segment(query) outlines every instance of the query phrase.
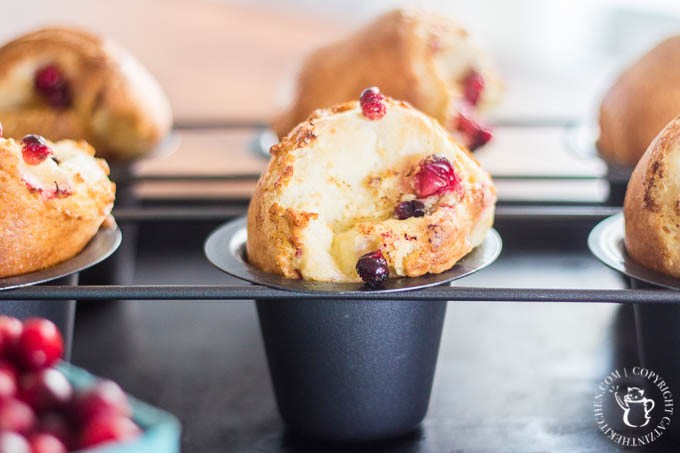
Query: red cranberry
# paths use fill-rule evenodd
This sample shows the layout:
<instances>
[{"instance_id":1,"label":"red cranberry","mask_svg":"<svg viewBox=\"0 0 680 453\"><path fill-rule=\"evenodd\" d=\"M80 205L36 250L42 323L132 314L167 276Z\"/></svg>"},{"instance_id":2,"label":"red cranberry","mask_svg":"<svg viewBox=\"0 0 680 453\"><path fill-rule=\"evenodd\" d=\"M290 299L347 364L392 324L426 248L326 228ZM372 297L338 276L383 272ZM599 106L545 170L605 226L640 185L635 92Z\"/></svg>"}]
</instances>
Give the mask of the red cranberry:
<instances>
[{"instance_id":1,"label":"red cranberry","mask_svg":"<svg viewBox=\"0 0 680 453\"><path fill-rule=\"evenodd\" d=\"M485 82L483 76L475 70L470 70L463 80L463 89L465 98L468 103L474 106L478 104L482 92L485 86Z\"/></svg>"},{"instance_id":2,"label":"red cranberry","mask_svg":"<svg viewBox=\"0 0 680 453\"><path fill-rule=\"evenodd\" d=\"M460 187L461 179L456 173L450 161L445 157L437 155L430 155L421 161L413 178L413 187L417 196L422 198L434 195L440 195L444 193L456 190Z\"/></svg>"},{"instance_id":3,"label":"red cranberry","mask_svg":"<svg viewBox=\"0 0 680 453\"><path fill-rule=\"evenodd\" d=\"M49 368L24 375L21 379L19 385L19 398L23 401L30 405L33 409L41 411L63 407L67 405L73 396L73 390L71 385L64 375L58 370L53 368Z\"/></svg>"},{"instance_id":4,"label":"red cranberry","mask_svg":"<svg viewBox=\"0 0 680 453\"><path fill-rule=\"evenodd\" d=\"M377 87L371 87L366 89L361 93L360 102L363 116L370 120L378 120L385 116L386 112L386 106L384 102L385 98L384 96Z\"/></svg>"},{"instance_id":5,"label":"red cranberry","mask_svg":"<svg viewBox=\"0 0 680 453\"><path fill-rule=\"evenodd\" d=\"M367 253L359 258L356 265L356 271L365 283L370 286L378 286L389 278L389 269L388 264L381 251L377 249L377 251Z\"/></svg>"},{"instance_id":6,"label":"red cranberry","mask_svg":"<svg viewBox=\"0 0 680 453\"><path fill-rule=\"evenodd\" d=\"M48 433L36 433L29 437L29 442L31 449L31 453L66 453L67 449L60 439Z\"/></svg>"},{"instance_id":7,"label":"red cranberry","mask_svg":"<svg viewBox=\"0 0 680 453\"><path fill-rule=\"evenodd\" d=\"M127 397L119 385L112 381L108 380L101 380L91 388L87 389L84 393L80 394L76 397L75 408L77 418L83 421L104 414L112 414L126 416L131 415L131 409Z\"/></svg>"},{"instance_id":8,"label":"red cranberry","mask_svg":"<svg viewBox=\"0 0 680 453\"><path fill-rule=\"evenodd\" d=\"M11 431L23 434L29 434L33 429L36 422L35 414L29 406L21 401L13 398L9 398L0 401L0 431Z\"/></svg>"},{"instance_id":9,"label":"red cranberry","mask_svg":"<svg viewBox=\"0 0 680 453\"><path fill-rule=\"evenodd\" d=\"M23 325L21 321L15 318L6 316L0 316L0 349L4 357L11 355L16 344L23 330Z\"/></svg>"},{"instance_id":10,"label":"red cranberry","mask_svg":"<svg viewBox=\"0 0 680 453\"><path fill-rule=\"evenodd\" d=\"M425 204L418 200L412 200L410 201L405 201L398 204L395 210L395 213L398 219L401 220L407 219L411 217L423 217L425 214Z\"/></svg>"},{"instance_id":11,"label":"red cranberry","mask_svg":"<svg viewBox=\"0 0 680 453\"><path fill-rule=\"evenodd\" d=\"M465 138L466 144L471 151L473 151L489 142L492 138L492 134L490 130L474 119L471 115L460 113L458 119L457 126L457 130L460 131Z\"/></svg>"},{"instance_id":12,"label":"red cranberry","mask_svg":"<svg viewBox=\"0 0 680 453\"><path fill-rule=\"evenodd\" d=\"M90 447L113 441L122 442L129 440L138 436L141 432L138 426L131 420L127 417L120 415L108 414L93 418L83 426L81 434L79 446L82 448Z\"/></svg>"},{"instance_id":13,"label":"red cranberry","mask_svg":"<svg viewBox=\"0 0 680 453\"><path fill-rule=\"evenodd\" d=\"M39 164L47 158L52 155L52 151L47 144L45 140L42 136L32 134L26 136L22 139L23 145L22 154L25 162L30 165L35 165Z\"/></svg>"},{"instance_id":14,"label":"red cranberry","mask_svg":"<svg viewBox=\"0 0 680 453\"><path fill-rule=\"evenodd\" d=\"M59 439L63 444L68 446L71 441L71 427L68 420L61 413L55 412L45 412L39 416L38 428L40 432L49 434Z\"/></svg>"},{"instance_id":15,"label":"red cranberry","mask_svg":"<svg viewBox=\"0 0 680 453\"><path fill-rule=\"evenodd\" d=\"M17 390L17 386L16 373L9 368L0 368L0 399L12 398L16 396Z\"/></svg>"},{"instance_id":16,"label":"red cranberry","mask_svg":"<svg viewBox=\"0 0 680 453\"><path fill-rule=\"evenodd\" d=\"M62 356L64 350L63 339L57 327L49 320L37 318L31 318L24 321L23 331L16 345L16 358L20 365L29 370L36 370L50 366L59 360Z\"/></svg>"},{"instance_id":17,"label":"red cranberry","mask_svg":"<svg viewBox=\"0 0 680 453\"><path fill-rule=\"evenodd\" d=\"M14 432L4 431L0 433L0 453L31 453L31 448L27 440L22 436Z\"/></svg>"},{"instance_id":18,"label":"red cranberry","mask_svg":"<svg viewBox=\"0 0 680 453\"><path fill-rule=\"evenodd\" d=\"M34 77L34 85L35 89L49 105L55 108L65 108L71 106L71 96L70 87L60 68L54 64L50 64L37 70Z\"/></svg>"}]
</instances>

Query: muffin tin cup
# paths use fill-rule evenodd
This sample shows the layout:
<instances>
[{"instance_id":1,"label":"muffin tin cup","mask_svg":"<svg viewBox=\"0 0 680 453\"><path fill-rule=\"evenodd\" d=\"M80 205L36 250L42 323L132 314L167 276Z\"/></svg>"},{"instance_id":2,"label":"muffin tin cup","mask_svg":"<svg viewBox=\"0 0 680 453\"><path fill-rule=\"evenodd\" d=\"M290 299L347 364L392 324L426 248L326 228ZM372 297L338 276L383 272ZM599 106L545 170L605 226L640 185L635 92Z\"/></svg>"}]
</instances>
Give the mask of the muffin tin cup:
<instances>
[{"instance_id":1,"label":"muffin tin cup","mask_svg":"<svg viewBox=\"0 0 680 453\"><path fill-rule=\"evenodd\" d=\"M228 274L253 283L285 290L295 290L313 294L311 298L288 298L255 301L278 409L281 416L292 431L323 441L344 442L376 441L404 435L417 427L427 412L447 303L443 301L395 300L375 300L370 295L376 291L389 292L413 290L446 283L481 269L494 261L500 252L502 244L495 230L490 231L485 241L450 270L441 274L390 280L380 289L368 290L360 284L315 282L288 279L260 271L248 263L245 257L246 221L241 218L216 230L206 241L205 252L211 262ZM339 294L363 297L356 299L335 298Z\"/></svg>"},{"instance_id":2,"label":"muffin tin cup","mask_svg":"<svg viewBox=\"0 0 680 453\"><path fill-rule=\"evenodd\" d=\"M300 434L327 441L364 441L391 438L410 432L418 426L427 412L446 308L446 301L381 301L327 300L321 299L257 301L256 305L276 399L281 417L292 430Z\"/></svg>"}]
</instances>

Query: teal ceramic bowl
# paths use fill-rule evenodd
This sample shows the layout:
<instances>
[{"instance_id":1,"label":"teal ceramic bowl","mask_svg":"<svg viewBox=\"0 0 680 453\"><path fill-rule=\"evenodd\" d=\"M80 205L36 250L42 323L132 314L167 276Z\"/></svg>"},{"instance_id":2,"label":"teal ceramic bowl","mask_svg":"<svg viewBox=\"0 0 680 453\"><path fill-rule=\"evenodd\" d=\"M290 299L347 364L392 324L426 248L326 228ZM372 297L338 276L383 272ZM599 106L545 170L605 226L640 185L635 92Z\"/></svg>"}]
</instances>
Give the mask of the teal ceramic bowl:
<instances>
[{"instance_id":1,"label":"teal ceramic bowl","mask_svg":"<svg viewBox=\"0 0 680 453\"><path fill-rule=\"evenodd\" d=\"M173 415L155 408L132 397L128 396L133 412L133 419L144 433L135 440L119 444L108 444L94 449L82 450L81 453L180 453L180 435L181 429L179 421ZM76 389L83 389L92 386L96 382L97 377L82 369L63 362L58 367L65 375Z\"/></svg>"}]
</instances>

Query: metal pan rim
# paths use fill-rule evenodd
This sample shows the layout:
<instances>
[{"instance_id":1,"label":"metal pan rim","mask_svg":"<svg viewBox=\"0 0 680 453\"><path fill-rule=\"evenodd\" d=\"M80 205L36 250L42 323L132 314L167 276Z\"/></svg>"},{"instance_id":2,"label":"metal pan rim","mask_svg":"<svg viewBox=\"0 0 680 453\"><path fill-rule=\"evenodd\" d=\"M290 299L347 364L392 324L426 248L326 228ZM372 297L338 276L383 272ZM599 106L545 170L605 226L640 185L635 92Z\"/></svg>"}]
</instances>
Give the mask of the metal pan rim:
<instances>
[{"instance_id":1,"label":"metal pan rim","mask_svg":"<svg viewBox=\"0 0 680 453\"><path fill-rule=\"evenodd\" d=\"M203 245L206 257L215 267L236 278L275 289L313 293L366 294L415 290L448 283L476 272L492 264L500 254L502 249L502 239L493 227L487 234L482 244L468 254L449 270L439 274L429 274L418 277L408 277L388 280L383 286L370 290L360 283L347 283L319 282L291 279L261 271L248 263L245 257L245 245L247 237L246 218L242 217L218 227L210 234Z\"/></svg>"}]
</instances>

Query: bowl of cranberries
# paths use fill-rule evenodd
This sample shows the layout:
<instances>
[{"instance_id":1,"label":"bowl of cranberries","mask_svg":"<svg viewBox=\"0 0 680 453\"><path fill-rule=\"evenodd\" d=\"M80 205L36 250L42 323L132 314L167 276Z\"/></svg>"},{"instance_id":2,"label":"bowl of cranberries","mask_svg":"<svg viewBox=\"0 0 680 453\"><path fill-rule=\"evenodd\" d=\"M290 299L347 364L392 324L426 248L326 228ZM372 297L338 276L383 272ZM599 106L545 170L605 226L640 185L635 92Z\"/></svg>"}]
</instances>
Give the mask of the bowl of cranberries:
<instances>
[{"instance_id":1,"label":"bowl of cranberries","mask_svg":"<svg viewBox=\"0 0 680 453\"><path fill-rule=\"evenodd\" d=\"M40 318L30 318L23 321L7 316L0 316L0 453L61 453L71 451L96 452L144 452L155 451L172 452L179 451L179 424L174 417L128 397L115 382L97 378L83 370L61 361L64 350L64 340L58 328L51 321Z\"/></svg>"}]
</instances>

